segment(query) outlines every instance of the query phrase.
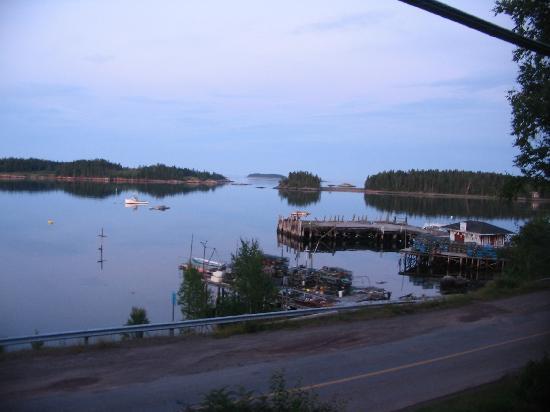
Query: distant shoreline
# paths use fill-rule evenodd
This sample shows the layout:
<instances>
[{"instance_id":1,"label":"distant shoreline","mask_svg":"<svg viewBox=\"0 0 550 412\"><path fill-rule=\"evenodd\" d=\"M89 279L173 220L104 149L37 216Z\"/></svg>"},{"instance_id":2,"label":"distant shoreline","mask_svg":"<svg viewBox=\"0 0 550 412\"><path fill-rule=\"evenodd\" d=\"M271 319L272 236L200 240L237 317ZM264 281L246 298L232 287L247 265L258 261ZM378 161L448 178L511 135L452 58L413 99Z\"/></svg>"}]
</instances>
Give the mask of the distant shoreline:
<instances>
[{"instance_id":1,"label":"distant shoreline","mask_svg":"<svg viewBox=\"0 0 550 412\"><path fill-rule=\"evenodd\" d=\"M217 186L232 183L230 179L216 180L211 179L203 180L191 177L185 180L171 179L164 180L158 179L110 177L58 176L51 174L44 175L40 174L8 173L4 173L0 175L0 181L47 181L70 182L83 182L105 184L109 183L122 184L163 184L197 186ZM318 188L304 187L300 188L275 186L277 187L272 188L284 191L309 192L337 192L360 193L372 195L386 195L406 197L443 198L450 199L454 198L459 199L498 200L501 198L495 196L452 194L421 192L387 191L381 190L373 190L355 187L322 187ZM535 199L524 197L517 197L516 201L529 201L541 203L545 203L550 202L550 198L543 198Z\"/></svg>"},{"instance_id":2,"label":"distant shoreline","mask_svg":"<svg viewBox=\"0 0 550 412\"><path fill-rule=\"evenodd\" d=\"M181 185L206 186L215 186L230 183L230 179L218 180L209 179L203 180L191 177L185 180L175 179L157 179L135 178L109 177L96 177L74 176L58 176L51 174L44 175L42 174L4 173L0 175L0 180L9 181L19 181L23 180L40 181L78 182L100 183L137 184L164 184Z\"/></svg>"}]
</instances>

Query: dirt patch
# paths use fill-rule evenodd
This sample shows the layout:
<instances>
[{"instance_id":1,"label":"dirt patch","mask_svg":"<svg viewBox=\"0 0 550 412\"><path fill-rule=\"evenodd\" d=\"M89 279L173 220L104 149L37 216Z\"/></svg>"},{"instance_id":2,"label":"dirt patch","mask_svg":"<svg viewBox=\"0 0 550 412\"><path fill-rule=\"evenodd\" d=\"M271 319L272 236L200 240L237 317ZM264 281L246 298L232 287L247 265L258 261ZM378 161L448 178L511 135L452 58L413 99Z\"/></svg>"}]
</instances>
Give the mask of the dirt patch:
<instances>
[{"instance_id":1,"label":"dirt patch","mask_svg":"<svg viewBox=\"0 0 550 412\"><path fill-rule=\"evenodd\" d=\"M471 322L475 322L487 318L491 318L497 315L505 314L511 312L509 310L489 304L482 303L478 303L463 308L463 314L458 317L459 321L467 323Z\"/></svg>"}]
</instances>

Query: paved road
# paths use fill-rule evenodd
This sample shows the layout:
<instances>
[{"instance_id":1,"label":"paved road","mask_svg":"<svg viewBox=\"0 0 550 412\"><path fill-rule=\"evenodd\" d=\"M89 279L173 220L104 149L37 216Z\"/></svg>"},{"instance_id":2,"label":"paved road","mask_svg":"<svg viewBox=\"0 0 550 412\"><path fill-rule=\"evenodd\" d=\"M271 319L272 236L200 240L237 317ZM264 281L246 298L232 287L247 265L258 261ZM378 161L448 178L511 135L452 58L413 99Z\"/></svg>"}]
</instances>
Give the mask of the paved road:
<instances>
[{"instance_id":1,"label":"paved road","mask_svg":"<svg viewBox=\"0 0 550 412\"><path fill-rule=\"evenodd\" d=\"M355 322L295 331L282 331L218 340L206 338L193 339L161 348L165 355L134 347L138 357L149 353L153 360L143 359L145 366L138 368L132 365L136 360L128 352L112 349L69 356L40 356L28 359L11 359L0 363L0 410L181 410L182 405L198 403L205 391L229 385L240 385L266 394L270 375L277 370L284 370L289 385L311 388L328 400L334 396L348 401L347 411L391 411L498 379L504 374L518 369L531 359L537 359L550 350L550 292L543 292L462 308L383 320ZM107 358L106 364L101 366L102 358ZM127 367L126 374L117 369Z\"/></svg>"}]
</instances>

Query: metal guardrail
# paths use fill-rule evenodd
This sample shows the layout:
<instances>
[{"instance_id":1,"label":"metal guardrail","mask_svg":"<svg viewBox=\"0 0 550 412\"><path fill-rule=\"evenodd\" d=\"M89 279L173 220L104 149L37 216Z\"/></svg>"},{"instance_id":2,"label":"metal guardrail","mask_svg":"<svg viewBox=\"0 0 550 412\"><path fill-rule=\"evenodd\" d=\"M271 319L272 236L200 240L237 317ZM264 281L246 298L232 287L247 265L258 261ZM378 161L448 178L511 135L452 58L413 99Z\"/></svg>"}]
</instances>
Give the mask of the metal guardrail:
<instances>
[{"instance_id":1,"label":"metal guardrail","mask_svg":"<svg viewBox=\"0 0 550 412\"><path fill-rule=\"evenodd\" d=\"M293 310L231 316L161 323L113 327L72 331L15 337L0 338L0 346L7 346L29 344L37 342L59 341L73 339L84 339L84 343L87 344L89 338L103 336L167 330L172 332L177 329L245 322L247 321L271 319L281 319L297 317L328 312L337 312L364 309L370 307L379 307L389 305L399 305L424 302L424 299L419 301L410 301L378 302L345 306Z\"/></svg>"}]
</instances>

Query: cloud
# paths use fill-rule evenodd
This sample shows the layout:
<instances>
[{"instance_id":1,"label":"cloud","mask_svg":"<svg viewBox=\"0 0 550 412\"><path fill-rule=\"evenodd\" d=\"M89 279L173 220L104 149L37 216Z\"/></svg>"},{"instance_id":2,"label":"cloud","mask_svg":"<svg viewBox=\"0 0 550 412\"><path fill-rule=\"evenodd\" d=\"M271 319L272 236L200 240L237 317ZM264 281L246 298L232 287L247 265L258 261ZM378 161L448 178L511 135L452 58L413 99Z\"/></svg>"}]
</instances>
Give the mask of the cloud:
<instances>
[{"instance_id":1,"label":"cloud","mask_svg":"<svg viewBox=\"0 0 550 412\"><path fill-rule=\"evenodd\" d=\"M365 13L353 14L340 17L335 19L327 20L309 24L301 27L295 30L295 34L309 33L314 32L323 32L354 29L358 29L371 26L386 18L389 14L381 12L367 12Z\"/></svg>"}]
</instances>

